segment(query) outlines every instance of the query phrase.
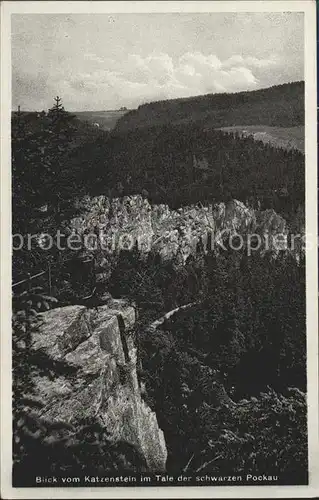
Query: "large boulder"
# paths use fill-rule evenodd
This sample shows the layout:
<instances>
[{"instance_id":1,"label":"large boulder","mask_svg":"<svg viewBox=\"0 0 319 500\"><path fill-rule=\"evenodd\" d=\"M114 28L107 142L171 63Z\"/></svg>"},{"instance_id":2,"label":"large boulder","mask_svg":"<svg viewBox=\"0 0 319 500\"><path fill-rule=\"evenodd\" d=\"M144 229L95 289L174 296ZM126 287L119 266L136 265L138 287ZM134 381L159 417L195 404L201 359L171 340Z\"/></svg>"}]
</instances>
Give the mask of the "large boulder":
<instances>
[{"instance_id":1,"label":"large boulder","mask_svg":"<svg viewBox=\"0 0 319 500\"><path fill-rule=\"evenodd\" d=\"M55 309L38 315L41 320L38 331L33 334L32 347L34 355L39 355L46 368L50 368L48 373L33 373L33 381L37 395L43 404L37 411L39 417L51 422L61 422L72 423L83 418L96 417L106 429L111 440L125 442L136 447L144 458L149 471L164 472L167 454L164 436L158 425L156 416L142 399L136 370L137 356L133 338L129 334L135 323L135 309L124 300L116 300L111 298L107 304L92 311L82 306L69 306Z\"/></svg>"},{"instance_id":2,"label":"large boulder","mask_svg":"<svg viewBox=\"0 0 319 500\"><path fill-rule=\"evenodd\" d=\"M38 331L32 335L32 349L36 351L42 350L49 357L56 360L63 359L67 353L75 349L77 346L91 335L90 313L84 306L77 305L58 308L39 314L38 318L42 324Z\"/></svg>"}]
</instances>

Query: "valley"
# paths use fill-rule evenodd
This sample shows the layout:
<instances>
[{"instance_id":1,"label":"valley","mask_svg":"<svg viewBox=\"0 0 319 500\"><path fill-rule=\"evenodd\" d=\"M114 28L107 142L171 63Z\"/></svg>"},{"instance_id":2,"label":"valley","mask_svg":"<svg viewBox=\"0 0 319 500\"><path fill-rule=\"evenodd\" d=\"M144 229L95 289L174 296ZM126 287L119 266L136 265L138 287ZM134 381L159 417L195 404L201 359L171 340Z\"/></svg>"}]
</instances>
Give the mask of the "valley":
<instances>
[{"instance_id":1,"label":"valley","mask_svg":"<svg viewBox=\"0 0 319 500\"><path fill-rule=\"evenodd\" d=\"M76 111L75 114L79 120L86 122L91 125L95 126L103 130L108 131L114 128L119 119L125 115L129 111L125 109L123 110L118 110L93 111Z\"/></svg>"},{"instance_id":2,"label":"valley","mask_svg":"<svg viewBox=\"0 0 319 500\"><path fill-rule=\"evenodd\" d=\"M307 420L305 254L303 245L289 246L295 235L305 235L305 178L303 81L256 91L208 95L150 103L131 110L69 113L56 106L41 114L12 114L13 234L28 242L27 234L34 235L32 248L21 245L13 251L13 316L13 360L15 427L14 459L17 483L26 470L31 477L37 464L30 457L42 457L41 476L49 475L55 471L101 475L108 471L133 475L142 472L228 477L230 469L239 476L253 470L256 477L266 471L280 477L281 485L307 482Z\"/></svg>"}]
</instances>

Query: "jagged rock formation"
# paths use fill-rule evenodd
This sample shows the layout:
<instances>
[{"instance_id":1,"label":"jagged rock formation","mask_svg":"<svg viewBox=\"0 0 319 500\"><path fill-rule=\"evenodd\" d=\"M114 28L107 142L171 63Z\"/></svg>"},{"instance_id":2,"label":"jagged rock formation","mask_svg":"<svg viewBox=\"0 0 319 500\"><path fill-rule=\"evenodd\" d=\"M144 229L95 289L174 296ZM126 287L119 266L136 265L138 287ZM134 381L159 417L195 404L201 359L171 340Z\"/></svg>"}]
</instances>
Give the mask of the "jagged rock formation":
<instances>
[{"instance_id":1,"label":"jagged rock formation","mask_svg":"<svg viewBox=\"0 0 319 500\"><path fill-rule=\"evenodd\" d=\"M44 366L51 367L51 376L34 375L33 379L38 397L45 404L38 411L38 416L51 422L60 421L71 423L78 418L96 417L105 428L113 441L123 441L135 446L144 458L149 471L165 471L167 452L163 433L158 425L156 416L142 399L136 371L136 348L133 340L129 333L135 322L135 310L124 301L111 299L109 303L94 310L77 305L57 308L39 315L41 322L39 329L32 336L32 352L43 359Z\"/></svg>"},{"instance_id":2,"label":"jagged rock formation","mask_svg":"<svg viewBox=\"0 0 319 500\"><path fill-rule=\"evenodd\" d=\"M285 220L273 210L258 211L237 200L206 206L199 205L184 207L177 210L172 210L166 205L152 205L140 195L135 195L111 200L104 196L92 198L87 197L78 202L78 206L82 211L83 215L73 219L65 224L69 233L76 233L83 237L89 234L96 234L101 260L106 253L115 254L125 248L131 249L136 244L141 254L146 254L152 250L160 256L162 260L173 260L178 264L184 264L188 256L196 252L197 244L201 241L205 249L209 249L218 252L224 241L239 233L246 242L247 234L257 234L261 237L260 253L270 251L275 255L285 247L284 239L289 235L289 229ZM277 235L282 235L282 248L276 239L276 245L272 244Z\"/></svg>"}]
</instances>

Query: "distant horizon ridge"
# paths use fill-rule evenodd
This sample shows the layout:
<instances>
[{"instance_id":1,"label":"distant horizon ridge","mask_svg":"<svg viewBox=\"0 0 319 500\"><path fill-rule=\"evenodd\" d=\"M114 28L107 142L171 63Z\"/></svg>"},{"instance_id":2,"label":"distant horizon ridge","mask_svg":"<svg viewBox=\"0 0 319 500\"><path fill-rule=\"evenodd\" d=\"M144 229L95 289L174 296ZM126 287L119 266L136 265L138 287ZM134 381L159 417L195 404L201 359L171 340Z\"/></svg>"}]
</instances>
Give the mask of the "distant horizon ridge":
<instances>
[{"instance_id":1,"label":"distant horizon ridge","mask_svg":"<svg viewBox=\"0 0 319 500\"><path fill-rule=\"evenodd\" d=\"M123 112L123 111L127 112L136 110L144 106L157 103L170 101L173 102L180 101L184 100L184 101L203 97L214 96L233 95L247 93L251 94L253 93L265 91L273 88L299 84L303 84L306 82L303 80L299 80L295 81L287 82L281 84L277 84L252 90L245 90L233 92L210 92L203 94L199 94L191 96L185 97L177 97L150 101L139 104L136 108L131 108L127 107L126 110L120 108L125 107L124 105L119 108L113 109L98 109L96 110L92 109L80 110L70 109L66 109L71 113L88 113ZM32 110L28 109L20 109L23 112L39 112L46 111L43 109L36 109ZM18 109L12 109L11 112L17 112Z\"/></svg>"}]
</instances>

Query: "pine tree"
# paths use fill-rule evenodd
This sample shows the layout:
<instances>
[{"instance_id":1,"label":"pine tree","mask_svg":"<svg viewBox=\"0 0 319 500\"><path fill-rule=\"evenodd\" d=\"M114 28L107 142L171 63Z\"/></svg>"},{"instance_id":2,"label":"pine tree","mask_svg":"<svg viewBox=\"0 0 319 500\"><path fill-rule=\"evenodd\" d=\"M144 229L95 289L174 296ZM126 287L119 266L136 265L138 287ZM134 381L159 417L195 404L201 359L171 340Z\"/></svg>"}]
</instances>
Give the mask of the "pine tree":
<instances>
[{"instance_id":1,"label":"pine tree","mask_svg":"<svg viewBox=\"0 0 319 500\"><path fill-rule=\"evenodd\" d=\"M76 130L74 123L75 116L66 112L62 104L62 99L57 96L53 107L48 110L48 132L50 139L47 145L46 181L45 184L46 190L46 194L51 203L54 212L57 224L60 222L60 215L63 201L68 198L68 194L70 191L70 186L68 180L68 158L72 143Z\"/></svg>"}]
</instances>

